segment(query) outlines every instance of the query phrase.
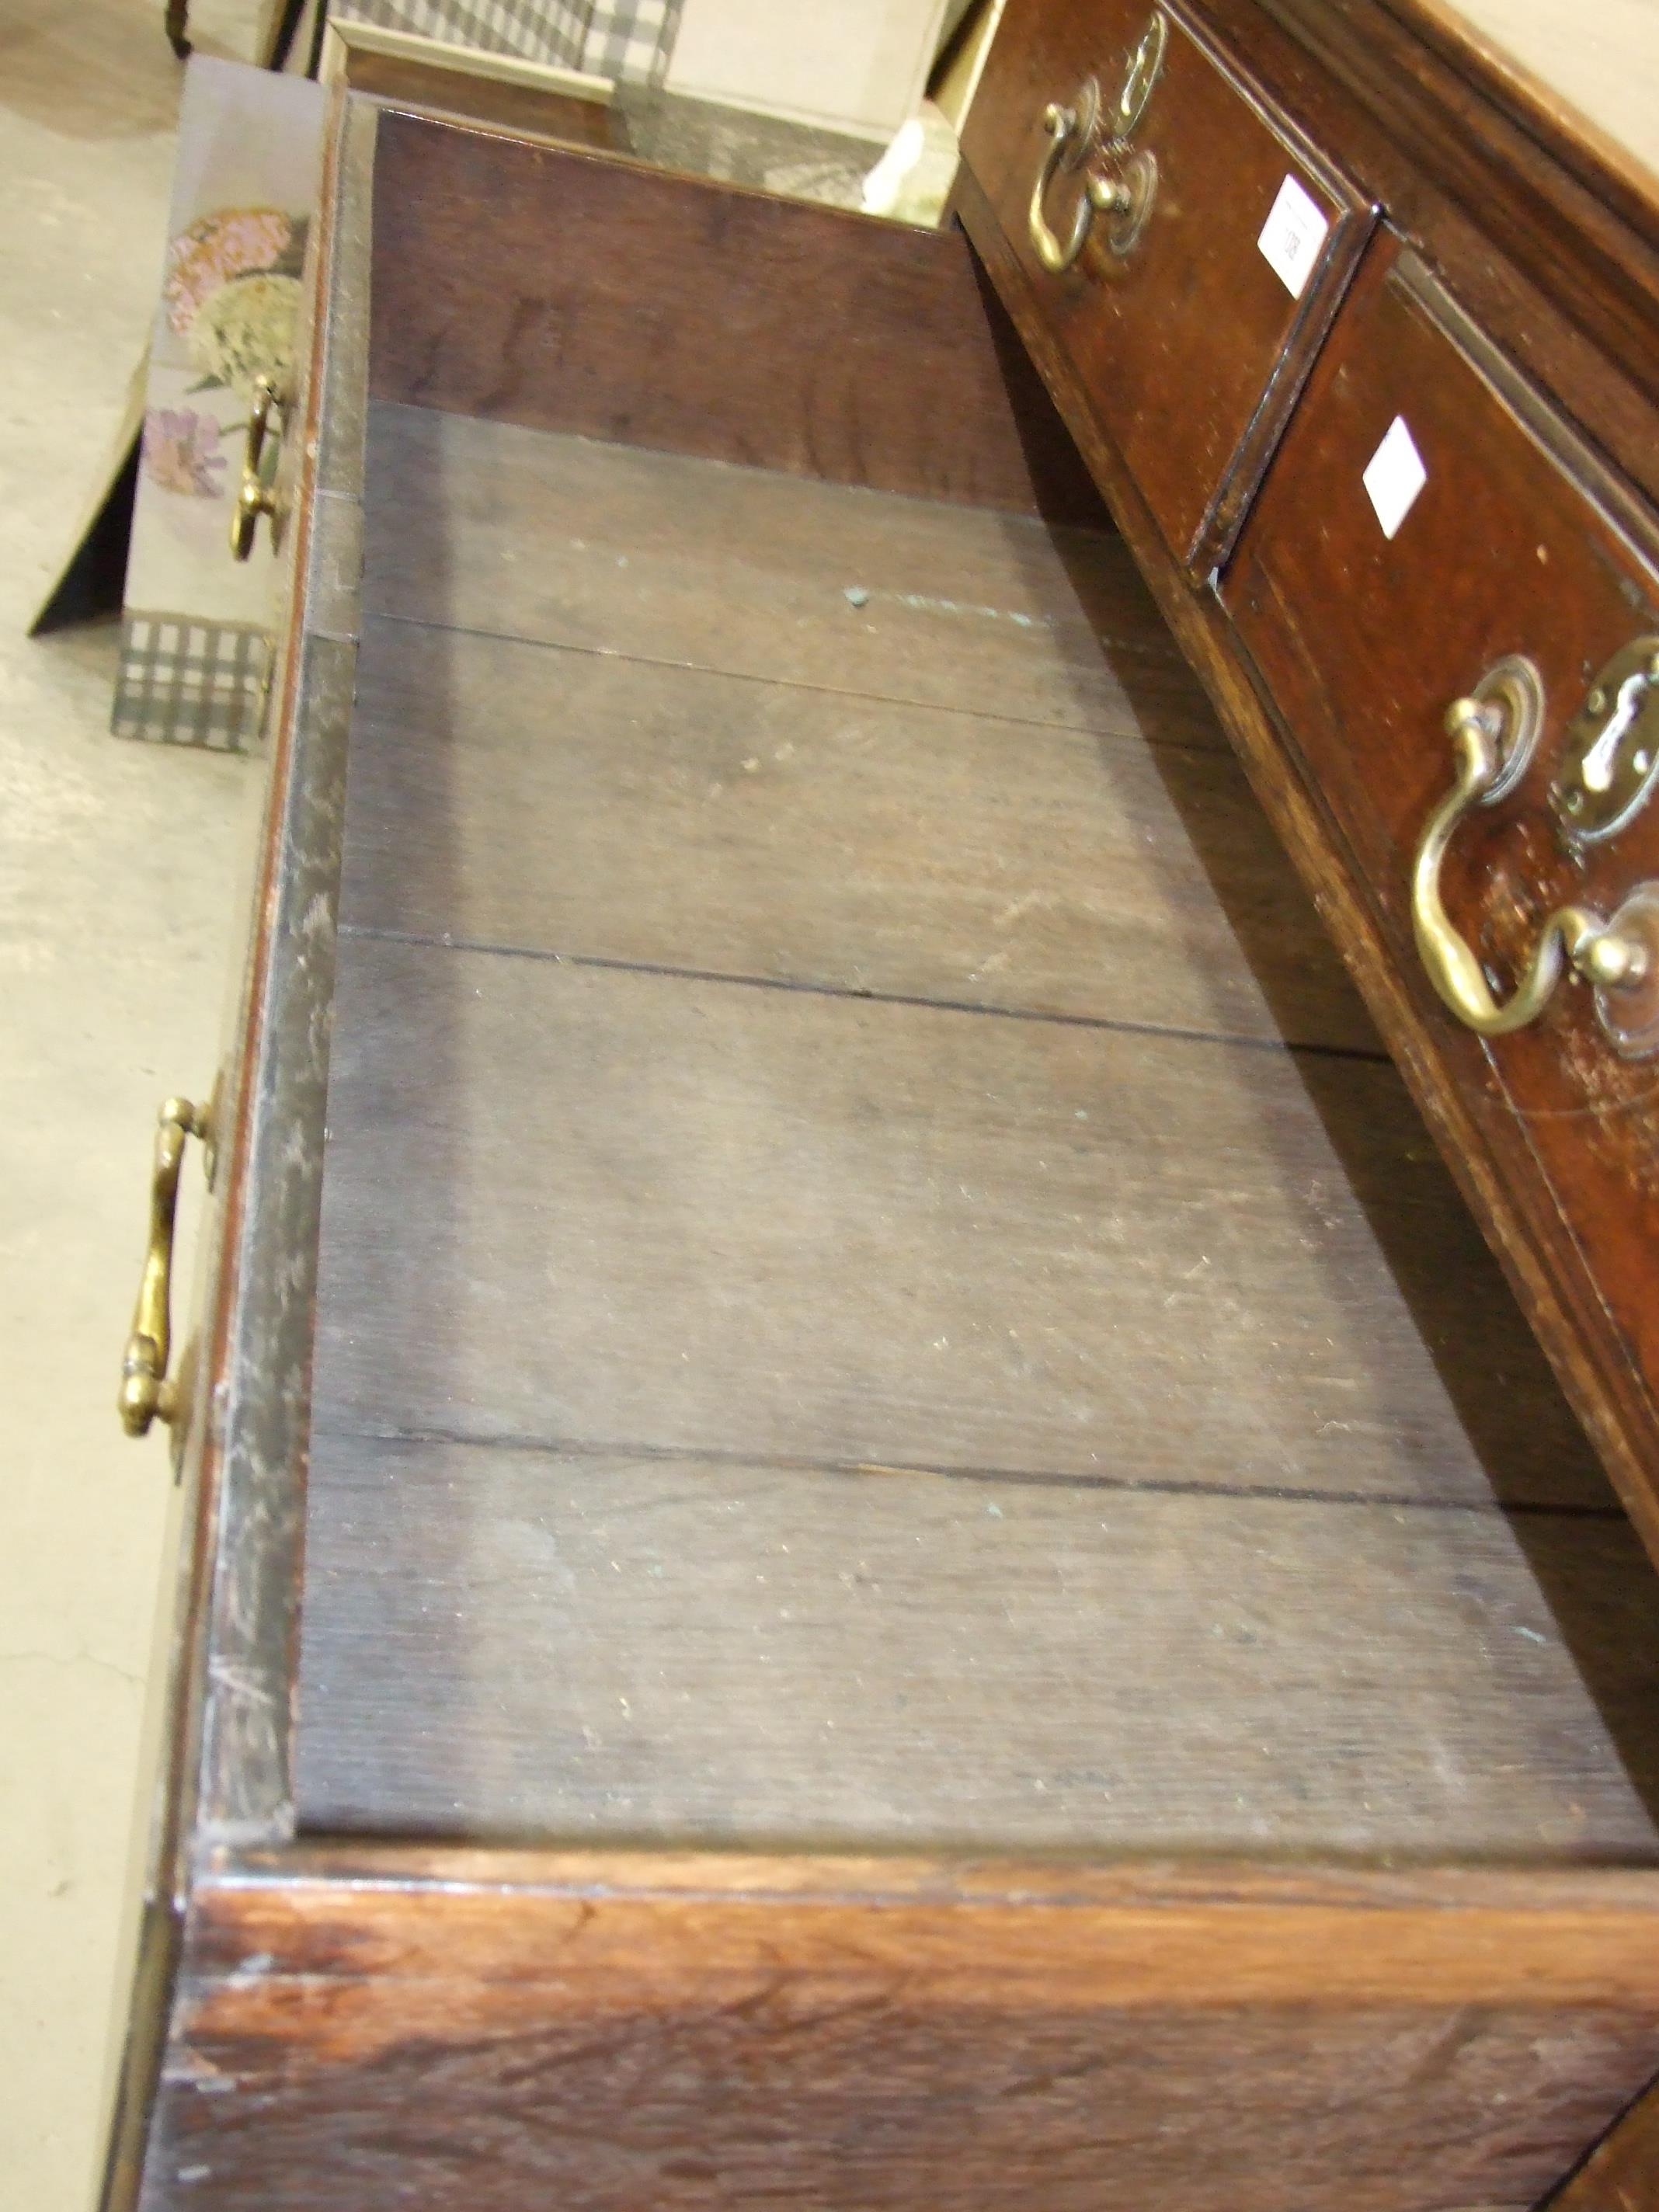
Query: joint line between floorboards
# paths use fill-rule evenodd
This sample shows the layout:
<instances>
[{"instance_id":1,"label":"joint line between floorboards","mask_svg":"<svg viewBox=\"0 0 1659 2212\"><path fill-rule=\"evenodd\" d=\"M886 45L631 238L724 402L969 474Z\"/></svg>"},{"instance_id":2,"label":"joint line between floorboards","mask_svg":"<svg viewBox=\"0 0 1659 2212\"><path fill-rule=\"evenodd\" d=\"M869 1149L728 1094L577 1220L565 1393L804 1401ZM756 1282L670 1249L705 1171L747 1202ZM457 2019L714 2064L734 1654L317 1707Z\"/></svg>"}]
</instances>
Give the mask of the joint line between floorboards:
<instances>
[{"instance_id":1,"label":"joint line between floorboards","mask_svg":"<svg viewBox=\"0 0 1659 2212\"><path fill-rule=\"evenodd\" d=\"M342 923L338 934L346 939L406 945L436 951L542 962L578 969L641 975L739 988L1159 1038L1180 1042L1388 1064L1387 1052L1348 1045L1229 1034L1114 1018L1081 1015L1035 1008L1000 1007L979 1002L830 984L804 978L775 977L484 940L374 925Z\"/></svg>"},{"instance_id":2,"label":"joint line between floorboards","mask_svg":"<svg viewBox=\"0 0 1659 2212\"><path fill-rule=\"evenodd\" d=\"M1621 1521L1626 1517L1620 1505L1548 1501L1424 1498L1407 1493L1370 1492L1290 1485L1237 1485L1176 1478L1140 1477L969 1464L955 1465L748 1453L706 1447L439 1428L361 1425L322 1419L314 1424L315 1437L392 1446L432 1444L562 1458L629 1460L662 1464L707 1464L760 1473L792 1473L871 1480L917 1476L971 1483L1090 1491L1130 1495L1191 1496L1243 1502L1353 1505L1396 1511L1405 1509L1502 1516Z\"/></svg>"},{"instance_id":3,"label":"joint line between floorboards","mask_svg":"<svg viewBox=\"0 0 1659 2212\"><path fill-rule=\"evenodd\" d=\"M677 671L736 682L962 717L1015 727L1055 731L1116 745L1142 745L1226 760L1233 758L1225 743L1205 744L1176 738L1099 729L1085 723L1060 722L990 711L956 703L809 682L802 679L563 641L539 639L517 633L400 613L364 604L365 623L380 621L429 631L519 646L537 652L574 654L623 664ZM1125 646L1115 648L1133 653L1136 648Z\"/></svg>"}]
</instances>

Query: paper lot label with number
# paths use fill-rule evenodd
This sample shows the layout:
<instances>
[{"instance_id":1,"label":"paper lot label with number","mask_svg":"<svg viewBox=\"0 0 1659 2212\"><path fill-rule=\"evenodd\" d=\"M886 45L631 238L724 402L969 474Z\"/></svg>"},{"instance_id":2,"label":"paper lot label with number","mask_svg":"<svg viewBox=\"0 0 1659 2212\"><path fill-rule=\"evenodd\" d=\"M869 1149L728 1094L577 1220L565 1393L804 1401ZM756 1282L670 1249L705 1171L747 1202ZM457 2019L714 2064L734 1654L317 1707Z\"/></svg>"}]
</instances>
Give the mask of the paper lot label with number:
<instances>
[{"instance_id":1,"label":"paper lot label with number","mask_svg":"<svg viewBox=\"0 0 1659 2212\"><path fill-rule=\"evenodd\" d=\"M1403 417L1395 416L1364 472L1362 481L1386 538L1392 540L1427 481L1427 471Z\"/></svg>"},{"instance_id":2,"label":"paper lot label with number","mask_svg":"<svg viewBox=\"0 0 1659 2212\"><path fill-rule=\"evenodd\" d=\"M1330 227L1328 218L1295 176L1285 177L1257 241L1259 249L1293 297L1298 299L1305 289Z\"/></svg>"}]
</instances>

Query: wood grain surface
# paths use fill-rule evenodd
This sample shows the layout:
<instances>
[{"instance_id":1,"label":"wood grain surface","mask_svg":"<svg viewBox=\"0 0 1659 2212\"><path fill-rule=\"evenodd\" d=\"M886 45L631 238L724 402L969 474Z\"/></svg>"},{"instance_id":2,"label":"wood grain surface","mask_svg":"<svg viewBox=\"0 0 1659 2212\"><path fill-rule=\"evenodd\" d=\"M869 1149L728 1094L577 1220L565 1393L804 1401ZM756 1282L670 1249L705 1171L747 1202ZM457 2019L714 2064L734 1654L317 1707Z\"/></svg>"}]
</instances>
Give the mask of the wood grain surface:
<instances>
[{"instance_id":1,"label":"wood grain surface","mask_svg":"<svg viewBox=\"0 0 1659 2212\"><path fill-rule=\"evenodd\" d=\"M1392 1511L1309 1501L1113 1492L1091 1486L866 1468L744 1467L670 1453L634 1457L322 1436L316 1440L298 1755L300 1804L313 1829L809 1850L1244 1851L1410 1854L1453 1860L1659 1863L1659 1598L1628 1526L1607 1518Z\"/></svg>"},{"instance_id":2,"label":"wood grain surface","mask_svg":"<svg viewBox=\"0 0 1659 2212\"><path fill-rule=\"evenodd\" d=\"M381 405L368 543L372 620L354 737L319 1326L301 1767L310 1825L448 1833L1140 1849L1193 1845L1644 1857L1650 1849L1642 1665L1653 1583L1389 1069L1351 1016L1236 775L1110 682L1119 638L1168 675L1168 646L1111 541L998 517ZM934 586L872 625L835 581L904 558ZM1006 604L1018 586L1027 614L971 666L952 647L961 611ZM987 711L986 676L1016 669L1054 719L1019 722ZM459 588L496 599L495 635L442 626ZM997 967L995 917L1025 903L1047 922Z\"/></svg>"},{"instance_id":3,"label":"wood grain surface","mask_svg":"<svg viewBox=\"0 0 1659 2212\"><path fill-rule=\"evenodd\" d=\"M1038 1913L1087 1907L1162 1929L1166 1945L1162 1969L1119 1984L1125 2004L1173 1995L1205 2005L1330 1995L1333 2002L1505 2002L1522 1995L1580 2007L1605 2003L1635 2010L1656 2005L1659 1948L1644 1942L1659 1909L1659 1869L1310 1859L1186 1854L1086 1860L1066 1853L1022 1858L687 1850L620 1851L567 1846L313 1833L273 1844L221 1844L204 1854L201 1869L208 1908L197 1957L210 1971L240 1972L261 1947L240 1901L222 1916L212 1902L284 1880L295 1893L313 1892L307 1917L323 1918L348 1895L402 1895L410 1910L394 1917L398 1952L406 1960L422 1954L420 1899L439 1893L481 1899L487 1923L501 1926L525 1904L554 1896L835 1902L952 1908L986 1906ZM1333 1932L1341 1916L1354 1941L1316 1989L1309 1987L1283 1935L1290 1926ZM509 1971L512 1954L485 1939L476 1950L461 1945L467 1967ZM359 1964L368 1969L376 1941L368 1922L356 1924ZM1231 1929L1239 1940L1218 1947L1208 1932ZM449 1921L443 1939L456 1943L459 1917ZM1513 1943L1492 1940L1501 1925Z\"/></svg>"},{"instance_id":4,"label":"wood grain surface","mask_svg":"<svg viewBox=\"0 0 1659 2212\"><path fill-rule=\"evenodd\" d=\"M1314 1060L1338 1156L1290 1054L358 938L344 940L331 1110L299 1762L311 1825L722 1840L1200 1844L1645 1856L1653 1838L1638 1797L1651 1771L1652 1582L1382 1066ZM1353 1193L1358 1177L1411 1275L1408 1306ZM1493 1494L1589 1508L1504 1522ZM1283 1496L1326 1486L1365 1507Z\"/></svg>"},{"instance_id":5,"label":"wood grain surface","mask_svg":"<svg viewBox=\"0 0 1659 2212\"><path fill-rule=\"evenodd\" d=\"M1559 1410L1389 1068L1373 1063L360 937L343 957L337 1005L314 1390L322 1421L381 1430L1019 1472L1429 1500L1604 1502L1589 1455Z\"/></svg>"},{"instance_id":6,"label":"wood grain surface","mask_svg":"<svg viewBox=\"0 0 1659 2212\"><path fill-rule=\"evenodd\" d=\"M419 55L384 52L351 43L345 50L343 73L353 91L398 106L434 111L455 121L531 135L558 143L617 151L628 151L626 126L620 111L609 101L553 91L544 85L483 74L474 69L441 67L443 47Z\"/></svg>"},{"instance_id":7,"label":"wood grain surface","mask_svg":"<svg viewBox=\"0 0 1659 2212\"><path fill-rule=\"evenodd\" d=\"M1330 1879L1305 1875L1300 1902L1273 1904L1212 1875L1206 1893L1137 1875L1138 1905L1090 1902L1087 1874L1063 1901L1042 1869L958 1897L951 1869L892 1870L884 1902L880 1869L848 1866L816 1894L748 1861L730 1884L719 1861L654 1881L652 1860L548 1869L539 1893L453 1885L229 1884L204 1893L184 1979L146 2212L195 2192L231 2212L302 2212L344 2194L360 2212L501 2212L549 2197L586 2212L803 2203L836 2212L932 2205L955 2212L1419 2212L1429 2203L1525 2211L1638 2087L1653 2063L1653 1912L1545 1905L1507 1911L1370 1897L1370 1909L1320 1910ZM1309 1999L1316 1959L1328 1996Z\"/></svg>"},{"instance_id":8,"label":"wood grain surface","mask_svg":"<svg viewBox=\"0 0 1659 2212\"><path fill-rule=\"evenodd\" d=\"M1381 1056L1376 1035L1239 772L1231 761L1183 746L1149 746L1127 704L1115 735L1094 733L378 619L360 656L341 915L347 927L799 981L833 988L1341 1048Z\"/></svg>"},{"instance_id":9,"label":"wood grain surface","mask_svg":"<svg viewBox=\"0 0 1659 2212\"><path fill-rule=\"evenodd\" d=\"M1032 723L1111 732L1130 714L1149 737L1224 750L1225 742L1121 546L1099 534L1054 531L1037 520L842 487L380 403L371 410L366 605L371 612L909 702L955 707Z\"/></svg>"},{"instance_id":10,"label":"wood grain surface","mask_svg":"<svg viewBox=\"0 0 1659 2212\"><path fill-rule=\"evenodd\" d=\"M921 230L696 178L392 112L379 131L371 386L375 397L969 504L1098 520L1099 502L1017 340L983 300L966 242L955 230Z\"/></svg>"},{"instance_id":11,"label":"wood grain surface","mask_svg":"<svg viewBox=\"0 0 1659 2212\"><path fill-rule=\"evenodd\" d=\"M1054 1855L1016 1859L561 1849L467 1849L435 1844L313 1837L280 1853L258 1847L210 1860L183 1964L201 1979L313 1976L320 1983L380 1976L407 1985L464 1977L486 1994L557 1984L567 1969L621 1986L645 1972L664 1992L694 1989L699 1972L746 1976L768 1967L777 1932L787 1929L799 1969L815 1976L877 1966L996 2010L1031 2007L1080 2015L1103 2005L1146 2014L1167 2005L1232 2015L1249 2007L1335 2010L1552 2005L1567 2012L1659 2017L1659 1875L1650 1869L1332 1864L1191 1856L1085 1862ZM1320 1972L1310 1976L1304 1944L1320 1953Z\"/></svg>"}]
</instances>

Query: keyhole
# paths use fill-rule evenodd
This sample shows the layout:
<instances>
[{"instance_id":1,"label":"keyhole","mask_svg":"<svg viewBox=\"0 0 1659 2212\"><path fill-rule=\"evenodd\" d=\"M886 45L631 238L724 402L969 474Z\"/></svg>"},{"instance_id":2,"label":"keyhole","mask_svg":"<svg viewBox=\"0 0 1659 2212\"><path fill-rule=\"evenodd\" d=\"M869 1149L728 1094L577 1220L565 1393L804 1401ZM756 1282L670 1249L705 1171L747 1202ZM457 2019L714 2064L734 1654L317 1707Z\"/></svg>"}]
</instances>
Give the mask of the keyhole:
<instances>
[{"instance_id":1,"label":"keyhole","mask_svg":"<svg viewBox=\"0 0 1659 2212\"><path fill-rule=\"evenodd\" d=\"M1579 777L1585 788L1596 794L1607 792L1611 787L1618 746L1638 714L1650 678L1646 671L1637 671L1620 685L1612 717L1583 759Z\"/></svg>"}]
</instances>

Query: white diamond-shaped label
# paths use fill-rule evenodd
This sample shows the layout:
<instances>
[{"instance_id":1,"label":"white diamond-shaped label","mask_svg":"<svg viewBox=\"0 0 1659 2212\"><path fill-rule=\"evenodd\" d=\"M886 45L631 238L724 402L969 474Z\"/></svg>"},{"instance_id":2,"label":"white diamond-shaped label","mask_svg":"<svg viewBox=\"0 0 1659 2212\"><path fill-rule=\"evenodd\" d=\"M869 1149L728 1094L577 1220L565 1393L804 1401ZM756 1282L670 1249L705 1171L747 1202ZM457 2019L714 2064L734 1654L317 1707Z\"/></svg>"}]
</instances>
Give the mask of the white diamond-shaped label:
<instances>
[{"instance_id":1,"label":"white diamond-shaped label","mask_svg":"<svg viewBox=\"0 0 1659 2212\"><path fill-rule=\"evenodd\" d=\"M1260 250L1293 298L1300 299L1312 273L1330 226L1322 210L1293 175L1285 177L1257 241Z\"/></svg>"},{"instance_id":2,"label":"white diamond-shaped label","mask_svg":"<svg viewBox=\"0 0 1659 2212\"><path fill-rule=\"evenodd\" d=\"M1364 472L1362 481L1386 539L1393 540L1427 481L1427 471L1402 416L1395 417Z\"/></svg>"}]
</instances>

